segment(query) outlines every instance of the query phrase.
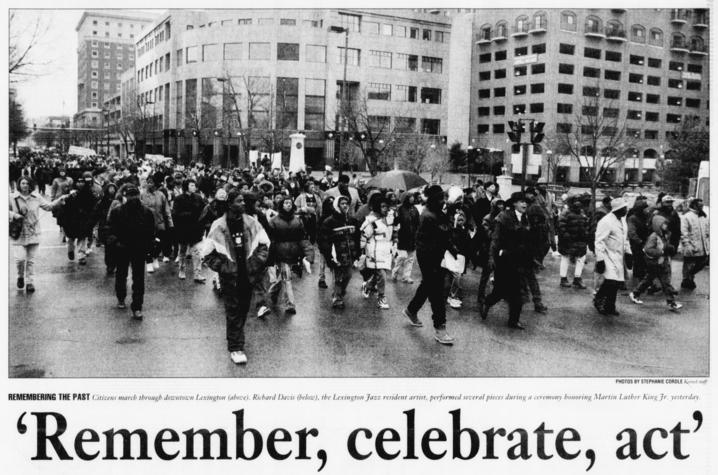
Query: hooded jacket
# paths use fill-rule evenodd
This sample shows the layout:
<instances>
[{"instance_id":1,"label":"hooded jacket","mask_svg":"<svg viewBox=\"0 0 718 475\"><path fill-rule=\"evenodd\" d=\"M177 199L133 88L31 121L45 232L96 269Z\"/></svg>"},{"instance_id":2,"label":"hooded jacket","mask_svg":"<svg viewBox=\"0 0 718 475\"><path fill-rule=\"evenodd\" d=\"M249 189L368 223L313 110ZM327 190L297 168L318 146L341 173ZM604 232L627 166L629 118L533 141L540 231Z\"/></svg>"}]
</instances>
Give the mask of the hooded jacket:
<instances>
[{"instance_id":1,"label":"hooded jacket","mask_svg":"<svg viewBox=\"0 0 718 475\"><path fill-rule=\"evenodd\" d=\"M575 257L581 257L586 255L589 237L589 231L588 220L581 210L580 204L574 200L567 211L563 213L559 220L558 247L559 253L564 256Z\"/></svg>"},{"instance_id":2,"label":"hooded jacket","mask_svg":"<svg viewBox=\"0 0 718 475\"><path fill-rule=\"evenodd\" d=\"M681 239L683 255L687 257L692 257L705 256L710 254L710 241L709 239L710 227L707 215L700 216L696 210L691 209L681 218Z\"/></svg>"},{"instance_id":3,"label":"hooded jacket","mask_svg":"<svg viewBox=\"0 0 718 475\"><path fill-rule=\"evenodd\" d=\"M666 256L670 257L676 249L670 243L670 231L662 231L661 228L666 219L658 215L654 217L652 225L653 231L649 236L643 249L645 255L646 263L656 265L670 265L670 260Z\"/></svg>"},{"instance_id":4,"label":"hooded jacket","mask_svg":"<svg viewBox=\"0 0 718 475\"><path fill-rule=\"evenodd\" d=\"M238 262L225 214L213 222L201 253L203 259L209 268L218 273L230 278L238 274L237 262ZM250 283L256 282L263 274L264 267L268 257L269 237L257 220L249 215L242 215L243 223L243 247L245 251L245 261L248 278Z\"/></svg>"},{"instance_id":5,"label":"hooded jacket","mask_svg":"<svg viewBox=\"0 0 718 475\"><path fill-rule=\"evenodd\" d=\"M628 236L632 250L642 249L650 233L647 214L646 211L649 205L644 201L635 204L628 214L626 220L628 228Z\"/></svg>"},{"instance_id":6,"label":"hooded jacket","mask_svg":"<svg viewBox=\"0 0 718 475\"><path fill-rule=\"evenodd\" d=\"M271 262L281 262L291 264L297 263L301 258L305 257L312 263L314 259L314 250L306 235L301 219L295 213L295 208L292 204L292 210L288 212L280 210L277 215L269 221L269 235L272 241L271 254L270 258Z\"/></svg>"},{"instance_id":7,"label":"hooded jacket","mask_svg":"<svg viewBox=\"0 0 718 475\"><path fill-rule=\"evenodd\" d=\"M200 220L205 206L204 201L199 194L193 193L183 193L176 197L173 203L172 210L173 222L175 226L175 236L178 242L182 244L194 244L202 240L204 232L203 224Z\"/></svg>"},{"instance_id":8,"label":"hooded jacket","mask_svg":"<svg viewBox=\"0 0 718 475\"><path fill-rule=\"evenodd\" d=\"M359 246L359 227L355 219L341 212L338 207L339 200L334 198L330 216L329 214L322 222L319 233L319 248L327 263L331 269L334 265L333 261L334 259L342 266L350 266L353 261L357 259ZM328 196L324 201L323 205L327 205L333 198ZM327 206L322 207L326 211Z\"/></svg>"}]
</instances>

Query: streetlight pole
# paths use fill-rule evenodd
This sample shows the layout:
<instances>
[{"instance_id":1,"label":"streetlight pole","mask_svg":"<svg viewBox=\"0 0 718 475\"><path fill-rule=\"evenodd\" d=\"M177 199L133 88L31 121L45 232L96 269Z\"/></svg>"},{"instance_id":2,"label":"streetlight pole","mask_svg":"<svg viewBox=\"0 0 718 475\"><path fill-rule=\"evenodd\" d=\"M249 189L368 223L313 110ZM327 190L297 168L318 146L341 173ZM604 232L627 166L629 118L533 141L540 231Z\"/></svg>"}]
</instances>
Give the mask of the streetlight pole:
<instances>
[{"instance_id":1,"label":"streetlight pole","mask_svg":"<svg viewBox=\"0 0 718 475\"><path fill-rule=\"evenodd\" d=\"M345 37L344 48L344 56L343 75L340 104L340 110L339 119L342 121L343 129L346 129L346 121L344 115L346 111L347 75L348 51L348 34L349 30L348 27L339 27L333 26L329 28L331 32L340 33L344 33ZM343 137L343 130L340 130L339 139L339 150L340 174L342 170L344 140Z\"/></svg>"}]
</instances>

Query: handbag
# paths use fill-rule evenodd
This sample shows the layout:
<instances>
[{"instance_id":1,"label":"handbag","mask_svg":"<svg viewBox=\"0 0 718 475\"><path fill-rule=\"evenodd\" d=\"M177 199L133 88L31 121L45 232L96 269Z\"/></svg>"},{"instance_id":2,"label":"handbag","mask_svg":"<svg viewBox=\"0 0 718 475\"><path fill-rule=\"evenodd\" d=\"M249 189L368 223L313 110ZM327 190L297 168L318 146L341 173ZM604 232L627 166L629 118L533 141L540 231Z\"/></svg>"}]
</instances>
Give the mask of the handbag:
<instances>
[{"instance_id":1,"label":"handbag","mask_svg":"<svg viewBox=\"0 0 718 475\"><path fill-rule=\"evenodd\" d=\"M14 240L17 240L20 236L22 232L25 217L23 216L14 218L10 221L9 226L9 237ZM18 207L17 196L14 200L15 204L15 209L17 213L22 215Z\"/></svg>"}]
</instances>

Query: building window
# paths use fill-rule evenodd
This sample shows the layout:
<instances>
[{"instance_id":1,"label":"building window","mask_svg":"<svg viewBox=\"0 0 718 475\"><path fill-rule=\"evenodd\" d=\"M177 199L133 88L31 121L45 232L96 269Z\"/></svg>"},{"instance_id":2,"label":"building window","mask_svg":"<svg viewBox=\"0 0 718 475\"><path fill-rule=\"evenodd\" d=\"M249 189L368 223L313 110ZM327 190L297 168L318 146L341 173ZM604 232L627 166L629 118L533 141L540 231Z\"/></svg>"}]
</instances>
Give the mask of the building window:
<instances>
[{"instance_id":1,"label":"building window","mask_svg":"<svg viewBox=\"0 0 718 475\"><path fill-rule=\"evenodd\" d=\"M96 91L92 91L91 94L91 98L93 99L97 99L98 97L98 93Z\"/></svg>"},{"instance_id":2,"label":"building window","mask_svg":"<svg viewBox=\"0 0 718 475\"><path fill-rule=\"evenodd\" d=\"M395 88L394 100L401 102L417 102L417 86L400 85L396 85Z\"/></svg>"},{"instance_id":3,"label":"building window","mask_svg":"<svg viewBox=\"0 0 718 475\"><path fill-rule=\"evenodd\" d=\"M283 18L281 19L280 20L280 25L285 26L296 26L296 19L291 19Z\"/></svg>"},{"instance_id":4,"label":"building window","mask_svg":"<svg viewBox=\"0 0 718 475\"><path fill-rule=\"evenodd\" d=\"M685 105L686 107L695 108L699 108L700 106L700 99L692 98L686 98Z\"/></svg>"},{"instance_id":5,"label":"building window","mask_svg":"<svg viewBox=\"0 0 718 475\"><path fill-rule=\"evenodd\" d=\"M277 60L290 61L299 61L299 43L277 43Z\"/></svg>"},{"instance_id":6,"label":"building window","mask_svg":"<svg viewBox=\"0 0 718 475\"><path fill-rule=\"evenodd\" d=\"M558 86L558 93L561 94L573 94L573 85L571 84L567 84L559 83Z\"/></svg>"},{"instance_id":7,"label":"building window","mask_svg":"<svg viewBox=\"0 0 718 475\"><path fill-rule=\"evenodd\" d=\"M276 81L276 117L277 127L281 129L296 129L298 120L298 107L299 85L299 78L278 77Z\"/></svg>"},{"instance_id":8,"label":"building window","mask_svg":"<svg viewBox=\"0 0 718 475\"><path fill-rule=\"evenodd\" d=\"M583 89L583 96L588 97L598 97L600 94L600 90L598 87L584 86Z\"/></svg>"},{"instance_id":9,"label":"building window","mask_svg":"<svg viewBox=\"0 0 718 475\"><path fill-rule=\"evenodd\" d=\"M544 104L542 103L534 103L530 104L530 112L533 113L543 113L544 111Z\"/></svg>"},{"instance_id":10,"label":"building window","mask_svg":"<svg viewBox=\"0 0 718 475\"><path fill-rule=\"evenodd\" d=\"M493 124L493 133L496 134L503 134L505 131L505 126L503 123L499 123L497 124Z\"/></svg>"},{"instance_id":11,"label":"building window","mask_svg":"<svg viewBox=\"0 0 718 475\"><path fill-rule=\"evenodd\" d=\"M98 81L91 81L91 89L98 89Z\"/></svg>"},{"instance_id":12,"label":"building window","mask_svg":"<svg viewBox=\"0 0 718 475\"><path fill-rule=\"evenodd\" d=\"M561 14L561 24L560 29L567 31L577 31L577 26L576 17L575 13L568 11L563 11Z\"/></svg>"},{"instance_id":13,"label":"building window","mask_svg":"<svg viewBox=\"0 0 718 475\"><path fill-rule=\"evenodd\" d=\"M687 66L687 70L688 72L701 74L702 72L702 65L698 64L689 63Z\"/></svg>"},{"instance_id":14,"label":"building window","mask_svg":"<svg viewBox=\"0 0 718 475\"><path fill-rule=\"evenodd\" d=\"M385 36L393 36L393 25L391 24L382 24L381 27L381 34Z\"/></svg>"},{"instance_id":15,"label":"building window","mask_svg":"<svg viewBox=\"0 0 718 475\"><path fill-rule=\"evenodd\" d=\"M532 54L544 54L546 51L546 46L545 42L540 44L536 44L532 45L531 50Z\"/></svg>"},{"instance_id":16,"label":"building window","mask_svg":"<svg viewBox=\"0 0 718 475\"><path fill-rule=\"evenodd\" d=\"M249 60L269 60L271 52L271 43L249 43Z\"/></svg>"},{"instance_id":17,"label":"building window","mask_svg":"<svg viewBox=\"0 0 718 475\"><path fill-rule=\"evenodd\" d=\"M642 102L642 93L638 92L629 91L628 94L628 99L629 101L638 102Z\"/></svg>"},{"instance_id":18,"label":"building window","mask_svg":"<svg viewBox=\"0 0 718 475\"><path fill-rule=\"evenodd\" d=\"M432 57L422 56L422 69L424 72L437 73L442 73L443 66L443 62L442 58L438 58Z\"/></svg>"},{"instance_id":19,"label":"building window","mask_svg":"<svg viewBox=\"0 0 718 475\"><path fill-rule=\"evenodd\" d=\"M224 60L241 60L242 58L241 51L242 43L225 43L223 47L224 48L223 55Z\"/></svg>"},{"instance_id":20,"label":"building window","mask_svg":"<svg viewBox=\"0 0 718 475\"><path fill-rule=\"evenodd\" d=\"M622 60L622 53L614 51L610 51L606 50L605 53L605 59L608 61L617 62L621 62Z\"/></svg>"},{"instance_id":21,"label":"building window","mask_svg":"<svg viewBox=\"0 0 718 475\"><path fill-rule=\"evenodd\" d=\"M370 66L374 67L391 69L392 64L392 52L374 50L370 50L369 54L369 58Z\"/></svg>"},{"instance_id":22,"label":"building window","mask_svg":"<svg viewBox=\"0 0 718 475\"><path fill-rule=\"evenodd\" d=\"M494 89L494 97L505 97L506 93L506 88L504 87L497 87L495 88Z\"/></svg>"},{"instance_id":23,"label":"building window","mask_svg":"<svg viewBox=\"0 0 718 475\"><path fill-rule=\"evenodd\" d=\"M495 116L500 115L505 115L505 106L501 105L502 106L494 106L493 109L493 113Z\"/></svg>"},{"instance_id":24,"label":"building window","mask_svg":"<svg viewBox=\"0 0 718 475\"><path fill-rule=\"evenodd\" d=\"M686 85L686 89L689 90L700 91L701 89L701 82L695 81L687 81Z\"/></svg>"},{"instance_id":25,"label":"building window","mask_svg":"<svg viewBox=\"0 0 718 475\"><path fill-rule=\"evenodd\" d=\"M634 73L630 73L629 76L629 82L632 83L642 84L643 82L643 75Z\"/></svg>"},{"instance_id":26,"label":"building window","mask_svg":"<svg viewBox=\"0 0 718 475\"><path fill-rule=\"evenodd\" d=\"M572 64L560 63L559 66L559 72L560 74L564 74L573 75L574 73L574 65Z\"/></svg>"},{"instance_id":27,"label":"building window","mask_svg":"<svg viewBox=\"0 0 718 475\"><path fill-rule=\"evenodd\" d=\"M659 104L660 102L660 95L652 94L646 94L646 103L653 104Z\"/></svg>"},{"instance_id":28,"label":"building window","mask_svg":"<svg viewBox=\"0 0 718 475\"><path fill-rule=\"evenodd\" d=\"M479 63L486 63L491 62L492 57L491 53L485 53L479 55Z\"/></svg>"},{"instance_id":29,"label":"building window","mask_svg":"<svg viewBox=\"0 0 718 475\"><path fill-rule=\"evenodd\" d=\"M401 53L397 53L396 56L395 68L402 70L414 71L418 71L418 55L413 55Z\"/></svg>"},{"instance_id":30,"label":"building window","mask_svg":"<svg viewBox=\"0 0 718 475\"><path fill-rule=\"evenodd\" d=\"M480 134L485 134L489 132L489 124L477 124L477 133Z\"/></svg>"},{"instance_id":31,"label":"building window","mask_svg":"<svg viewBox=\"0 0 718 475\"><path fill-rule=\"evenodd\" d=\"M673 88L682 89L683 85L683 81L678 79L668 79L668 86L669 88Z\"/></svg>"},{"instance_id":32,"label":"building window","mask_svg":"<svg viewBox=\"0 0 718 475\"><path fill-rule=\"evenodd\" d=\"M427 41L431 41L432 37L432 30L424 29L422 31L422 39Z\"/></svg>"},{"instance_id":33,"label":"building window","mask_svg":"<svg viewBox=\"0 0 718 475\"><path fill-rule=\"evenodd\" d=\"M313 62L326 63L326 46L320 45L314 45L306 44L306 51L305 60L308 62Z\"/></svg>"},{"instance_id":34,"label":"building window","mask_svg":"<svg viewBox=\"0 0 718 475\"><path fill-rule=\"evenodd\" d=\"M503 38L509 37L508 36L508 26L507 22L503 21L501 21L497 23L496 28L496 37Z\"/></svg>"},{"instance_id":35,"label":"building window","mask_svg":"<svg viewBox=\"0 0 718 475\"><path fill-rule=\"evenodd\" d=\"M91 73L91 77L93 78L97 78L98 76L98 72L96 71L92 71Z\"/></svg>"},{"instance_id":36,"label":"building window","mask_svg":"<svg viewBox=\"0 0 718 475\"><path fill-rule=\"evenodd\" d=\"M479 36L479 40L490 41L491 39L491 26L489 25L485 25L480 28Z\"/></svg>"},{"instance_id":37,"label":"building window","mask_svg":"<svg viewBox=\"0 0 718 475\"><path fill-rule=\"evenodd\" d=\"M272 18L259 18L258 21L258 25L273 25L274 23L274 19Z\"/></svg>"},{"instance_id":38,"label":"building window","mask_svg":"<svg viewBox=\"0 0 718 475\"><path fill-rule=\"evenodd\" d=\"M556 126L557 133L565 133L567 134L572 132L572 124L566 123L557 123L557 128Z\"/></svg>"},{"instance_id":39,"label":"building window","mask_svg":"<svg viewBox=\"0 0 718 475\"><path fill-rule=\"evenodd\" d=\"M607 80L619 81L621 77L621 73L620 71L608 70L604 70L604 78Z\"/></svg>"},{"instance_id":40,"label":"building window","mask_svg":"<svg viewBox=\"0 0 718 475\"><path fill-rule=\"evenodd\" d=\"M412 117L395 117L394 122L395 123L394 130L399 133L416 133L416 119Z\"/></svg>"},{"instance_id":41,"label":"building window","mask_svg":"<svg viewBox=\"0 0 718 475\"><path fill-rule=\"evenodd\" d=\"M527 88L527 86L525 85L516 85L518 86L514 86L513 93L516 97L518 95L522 95L526 94Z\"/></svg>"},{"instance_id":42,"label":"building window","mask_svg":"<svg viewBox=\"0 0 718 475\"><path fill-rule=\"evenodd\" d=\"M376 22L364 21L363 24L363 32L368 34L375 35L379 35L380 25Z\"/></svg>"},{"instance_id":43,"label":"building window","mask_svg":"<svg viewBox=\"0 0 718 475\"><path fill-rule=\"evenodd\" d=\"M98 24L97 20L93 20L92 23L92 25L96 26Z\"/></svg>"},{"instance_id":44,"label":"building window","mask_svg":"<svg viewBox=\"0 0 718 475\"><path fill-rule=\"evenodd\" d=\"M486 106L487 107L478 107L478 116L480 117L489 116L490 114L490 107Z\"/></svg>"},{"instance_id":45,"label":"building window","mask_svg":"<svg viewBox=\"0 0 718 475\"><path fill-rule=\"evenodd\" d=\"M395 29L395 36L399 37L404 38L407 36L407 27L405 26L396 26Z\"/></svg>"},{"instance_id":46,"label":"building window","mask_svg":"<svg viewBox=\"0 0 718 475\"><path fill-rule=\"evenodd\" d=\"M411 27L409 29L409 38L412 39L418 39L419 37L419 28Z\"/></svg>"},{"instance_id":47,"label":"building window","mask_svg":"<svg viewBox=\"0 0 718 475\"><path fill-rule=\"evenodd\" d=\"M619 109L617 108L607 108L607 107L603 109L603 117L608 118L617 118L619 114Z\"/></svg>"},{"instance_id":48,"label":"building window","mask_svg":"<svg viewBox=\"0 0 718 475\"><path fill-rule=\"evenodd\" d=\"M439 135L440 131L440 119L421 119L421 133L431 135Z\"/></svg>"},{"instance_id":49,"label":"building window","mask_svg":"<svg viewBox=\"0 0 718 475\"><path fill-rule=\"evenodd\" d=\"M441 104L441 89L435 88L430 88L423 87L421 90L421 102L427 104Z\"/></svg>"},{"instance_id":50,"label":"building window","mask_svg":"<svg viewBox=\"0 0 718 475\"><path fill-rule=\"evenodd\" d=\"M98 107L98 103L96 102L92 102L91 105L91 107L96 108ZM92 117L92 122L96 122L96 117Z\"/></svg>"},{"instance_id":51,"label":"building window","mask_svg":"<svg viewBox=\"0 0 718 475\"><path fill-rule=\"evenodd\" d=\"M682 71L684 67L684 63L675 61L670 61L669 64L669 70L674 71Z\"/></svg>"},{"instance_id":52,"label":"building window","mask_svg":"<svg viewBox=\"0 0 718 475\"><path fill-rule=\"evenodd\" d=\"M367 99L389 101L391 97L391 85L387 84L379 83L369 83L367 90Z\"/></svg>"},{"instance_id":53,"label":"building window","mask_svg":"<svg viewBox=\"0 0 718 475\"><path fill-rule=\"evenodd\" d=\"M325 102L325 81L321 79L305 79L305 123L304 128L307 130L324 130Z\"/></svg>"},{"instance_id":54,"label":"building window","mask_svg":"<svg viewBox=\"0 0 718 475\"><path fill-rule=\"evenodd\" d=\"M572 114L573 112L572 108L572 104L562 103L557 103L557 113L562 114Z\"/></svg>"},{"instance_id":55,"label":"building window","mask_svg":"<svg viewBox=\"0 0 718 475\"><path fill-rule=\"evenodd\" d=\"M593 48L585 47L584 50L584 57L596 59L601 59L601 51L602 50Z\"/></svg>"},{"instance_id":56,"label":"building window","mask_svg":"<svg viewBox=\"0 0 718 475\"><path fill-rule=\"evenodd\" d=\"M498 69L494 71L494 78L497 79L501 79L506 78L506 69Z\"/></svg>"},{"instance_id":57,"label":"building window","mask_svg":"<svg viewBox=\"0 0 718 475\"><path fill-rule=\"evenodd\" d=\"M650 31L649 38L649 43L650 45L659 46L663 46L663 33L660 29L654 28L653 27Z\"/></svg>"},{"instance_id":58,"label":"building window","mask_svg":"<svg viewBox=\"0 0 718 475\"><path fill-rule=\"evenodd\" d=\"M514 105L513 106L513 114L516 115L521 114L525 114L526 112L526 105L524 104L516 104Z\"/></svg>"},{"instance_id":59,"label":"building window","mask_svg":"<svg viewBox=\"0 0 718 475\"><path fill-rule=\"evenodd\" d=\"M534 83L536 84L531 84L531 89L530 87L531 94L539 94L544 93L544 83Z\"/></svg>"},{"instance_id":60,"label":"building window","mask_svg":"<svg viewBox=\"0 0 718 475\"><path fill-rule=\"evenodd\" d=\"M637 65L644 65L645 58L642 56L634 55L630 55L629 59L630 63L630 64Z\"/></svg>"},{"instance_id":61,"label":"building window","mask_svg":"<svg viewBox=\"0 0 718 475\"><path fill-rule=\"evenodd\" d=\"M518 77L527 75L527 67L525 66L515 66L514 69L514 76Z\"/></svg>"},{"instance_id":62,"label":"building window","mask_svg":"<svg viewBox=\"0 0 718 475\"><path fill-rule=\"evenodd\" d=\"M631 42L644 43L646 42L645 33L645 28L640 25L633 25L631 28Z\"/></svg>"},{"instance_id":63,"label":"building window","mask_svg":"<svg viewBox=\"0 0 718 475\"><path fill-rule=\"evenodd\" d=\"M667 114L666 117L666 122L676 124L681 123L681 115L677 114Z\"/></svg>"},{"instance_id":64,"label":"building window","mask_svg":"<svg viewBox=\"0 0 718 475\"><path fill-rule=\"evenodd\" d=\"M98 58L99 56L99 54L97 50L92 50L91 53L91 57L94 58Z\"/></svg>"},{"instance_id":65,"label":"building window","mask_svg":"<svg viewBox=\"0 0 718 475\"><path fill-rule=\"evenodd\" d=\"M478 97L481 99L486 98L490 98L491 93L491 89L479 89L478 92Z\"/></svg>"},{"instance_id":66,"label":"building window","mask_svg":"<svg viewBox=\"0 0 718 475\"><path fill-rule=\"evenodd\" d=\"M479 73L479 79L480 81L489 80L491 79L491 71L482 71L480 72Z\"/></svg>"},{"instance_id":67,"label":"building window","mask_svg":"<svg viewBox=\"0 0 718 475\"><path fill-rule=\"evenodd\" d=\"M505 50L499 50L501 51L496 51L494 54L494 59L495 61L499 61L506 60L507 58L507 51Z\"/></svg>"},{"instance_id":68,"label":"building window","mask_svg":"<svg viewBox=\"0 0 718 475\"><path fill-rule=\"evenodd\" d=\"M590 16L586 18L585 25L585 31L595 33L602 33L602 24L600 18L594 16Z\"/></svg>"},{"instance_id":69,"label":"building window","mask_svg":"<svg viewBox=\"0 0 718 475\"><path fill-rule=\"evenodd\" d=\"M644 133L644 138L648 140L656 140L658 137L658 131L656 130L645 130Z\"/></svg>"},{"instance_id":70,"label":"building window","mask_svg":"<svg viewBox=\"0 0 718 475\"><path fill-rule=\"evenodd\" d=\"M347 14L343 13L339 13L340 26L347 29L351 32L359 32L360 30L361 17L357 15Z\"/></svg>"},{"instance_id":71,"label":"building window","mask_svg":"<svg viewBox=\"0 0 718 475\"><path fill-rule=\"evenodd\" d=\"M661 82L661 78L656 76L647 76L647 84L651 86L660 86Z\"/></svg>"},{"instance_id":72,"label":"building window","mask_svg":"<svg viewBox=\"0 0 718 475\"><path fill-rule=\"evenodd\" d=\"M570 55L574 55L575 53L575 45L571 44L567 44L561 43L559 45L559 52L562 54Z\"/></svg>"},{"instance_id":73,"label":"building window","mask_svg":"<svg viewBox=\"0 0 718 475\"><path fill-rule=\"evenodd\" d=\"M583 75L584 77L595 78L600 78L600 69L596 68L588 67L584 67Z\"/></svg>"},{"instance_id":74,"label":"building window","mask_svg":"<svg viewBox=\"0 0 718 475\"><path fill-rule=\"evenodd\" d=\"M241 18L239 19L238 20L238 25L251 25L252 23L252 19L250 18Z\"/></svg>"},{"instance_id":75,"label":"building window","mask_svg":"<svg viewBox=\"0 0 718 475\"><path fill-rule=\"evenodd\" d=\"M654 68L661 68L662 66L662 60L657 58L653 58L649 57L648 60L648 66Z\"/></svg>"},{"instance_id":76,"label":"building window","mask_svg":"<svg viewBox=\"0 0 718 475\"><path fill-rule=\"evenodd\" d=\"M207 44L202 46L202 61L204 62L219 61L219 44Z\"/></svg>"},{"instance_id":77,"label":"building window","mask_svg":"<svg viewBox=\"0 0 718 475\"><path fill-rule=\"evenodd\" d=\"M641 120L642 118L642 113L641 111L633 110L628 110L627 113L627 119L632 120Z\"/></svg>"},{"instance_id":78,"label":"building window","mask_svg":"<svg viewBox=\"0 0 718 475\"><path fill-rule=\"evenodd\" d=\"M514 55L516 57L524 56L528 54L528 47L517 47L519 48L515 48Z\"/></svg>"},{"instance_id":79,"label":"building window","mask_svg":"<svg viewBox=\"0 0 718 475\"><path fill-rule=\"evenodd\" d=\"M533 64L531 67L531 74L541 74L545 73L545 65L546 64L543 63L539 64Z\"/></svg>"}]
</instances>

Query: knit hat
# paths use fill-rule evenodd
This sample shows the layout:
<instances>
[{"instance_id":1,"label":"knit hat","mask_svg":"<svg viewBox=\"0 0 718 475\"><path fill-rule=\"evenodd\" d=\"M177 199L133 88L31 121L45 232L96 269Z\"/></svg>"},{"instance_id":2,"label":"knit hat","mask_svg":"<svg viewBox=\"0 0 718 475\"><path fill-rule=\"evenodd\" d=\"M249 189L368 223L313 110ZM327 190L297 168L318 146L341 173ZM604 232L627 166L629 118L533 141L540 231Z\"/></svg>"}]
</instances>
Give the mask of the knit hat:
<instances>
[{"instance_id":1,"label":"knit hat","mask_svg":"<svg viewBox=\"0 0 718 475\"><path fill-rule=\"evenodd\" d=\"M434 184L436 185L431 185L424 189L424 195L427 199L431 199L431 198L439 195L443 195L443 190L441 186Z\"/></svg>"},{"instance_id":2,"label":"knit hat","mask_svg":"<svg viewBox=\"0 0 718 475\"><path fill-rule=\"evenodd\" d=\"M619 210L619 209L627 207L627 202L622 198L616 198L612 200L611 201L611 211L613 212Z\"/></svg>"}]
</instances>

